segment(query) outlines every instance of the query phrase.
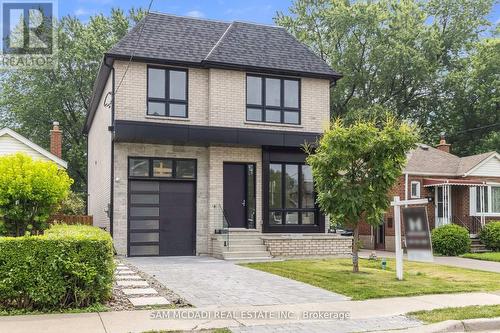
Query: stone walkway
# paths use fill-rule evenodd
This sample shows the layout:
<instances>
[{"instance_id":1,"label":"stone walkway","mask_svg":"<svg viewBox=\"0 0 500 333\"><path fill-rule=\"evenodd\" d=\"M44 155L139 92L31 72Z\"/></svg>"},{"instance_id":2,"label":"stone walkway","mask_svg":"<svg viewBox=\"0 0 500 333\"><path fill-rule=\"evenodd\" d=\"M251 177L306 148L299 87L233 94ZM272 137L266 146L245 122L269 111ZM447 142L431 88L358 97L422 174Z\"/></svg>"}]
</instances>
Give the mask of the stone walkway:
<instances>
[{"instance_id":1,"label":"stone walkway","mask_svg":"<svg viewBox=\"0 0 500 333\"><path fill-rule=\"evenodd\" d=\"M115 273L116 284L121 287L127 287L122 289L122 291L127 297L134 307L138 308L146 306L157 305L169 305L170 303L165 297L159 296L157 291L149 286L148 282L143 279L128 267L124 264L118 264Z\"/></svg>"},{"instance_id":2,"label":"stone walkway","mask_svg":"<svg viewBox=\"0 0 500 333\"><path fill-rule=\"evenodd\" d=\"M161 283L197 307L208 306L226 306L224 307L247 305L300 304L305 303L323 303L348 300L345 296L293 280L240 266L230 262L207 257L137 257L125 259L125 262L133 265L143 272L152 276Z\"/></svg>"},{"instance_id":3,"label":"stone walkway","mask_svg":"<svg viewBox=\"0 0 500 333\"><path fill-rule=\"evenodd\" d=\"M480 260L464 258L460 257L456 257L434 256L434 263L437 264L470 269L480 270L498 273L500 273L500 262L496 262ZM384 251L376 251L378 258L395 258L395 252ZM364 258L368 258L370 254L374 250L360 250L360 257ZM407 255L404 255L405 260L406 259Z\"/></svg>"}]
</instances>

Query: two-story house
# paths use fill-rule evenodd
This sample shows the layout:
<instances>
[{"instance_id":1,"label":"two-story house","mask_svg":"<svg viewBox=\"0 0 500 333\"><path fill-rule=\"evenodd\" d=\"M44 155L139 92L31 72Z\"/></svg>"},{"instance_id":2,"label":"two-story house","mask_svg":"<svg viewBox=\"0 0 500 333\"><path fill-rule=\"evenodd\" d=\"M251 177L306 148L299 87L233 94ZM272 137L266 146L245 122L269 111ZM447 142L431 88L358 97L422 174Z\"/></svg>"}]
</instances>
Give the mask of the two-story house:
<instances>
[{"instance_id":1,"label":"two-story house","mask_svg":"<svg viewBox=\"0 0 500 333\"><path fill-rule=\"evenodd\" d=\"M328 125L330 88L341 77L320 58L281 27L238 22L231 23L150 13L105 55L96 82L85 128L88 138L88 209L96 224L111 231L118 254L132 256L155 256L207 254L225 258L266 258L270 256L350 255L351 238L328 234L327 219L316 206L311 169L305 163L305 155L301 147L305 142L314 143Z\"/></svg>"}]
</instances>

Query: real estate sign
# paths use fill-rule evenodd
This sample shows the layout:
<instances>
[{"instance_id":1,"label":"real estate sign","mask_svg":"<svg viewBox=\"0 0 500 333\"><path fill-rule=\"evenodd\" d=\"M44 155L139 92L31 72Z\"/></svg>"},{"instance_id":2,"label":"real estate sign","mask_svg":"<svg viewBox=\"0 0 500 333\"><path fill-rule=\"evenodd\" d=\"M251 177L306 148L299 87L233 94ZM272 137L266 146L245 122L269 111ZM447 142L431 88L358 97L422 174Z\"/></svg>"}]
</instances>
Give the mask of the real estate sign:
<instances>
[{"instance_id":1,"label":"real estate sign","mask_svg":"<svg viewBox=\"0 0 500 333\"><path fill-rule=\"evenodd\" d=\"M425 262L433 261L432 247L429 224L426 207L407 207L402 209L405 232L405 240L408 256L408 260L421 261L427 261Z\"/></svg>"}]
</instances>

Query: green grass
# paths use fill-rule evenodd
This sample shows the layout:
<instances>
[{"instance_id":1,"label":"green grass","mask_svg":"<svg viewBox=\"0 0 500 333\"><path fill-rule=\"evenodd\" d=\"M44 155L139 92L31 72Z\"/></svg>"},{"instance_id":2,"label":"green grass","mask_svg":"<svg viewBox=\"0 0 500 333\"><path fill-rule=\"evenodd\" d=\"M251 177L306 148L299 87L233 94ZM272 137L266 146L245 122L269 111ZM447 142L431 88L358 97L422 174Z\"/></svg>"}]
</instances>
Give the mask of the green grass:
<instances>
[{"instance_id":1,"label":"green grass","mask_svg":"<svg viewBox=\"0 0 500 333\"><path fill-rule=\"evenodd\" d=\"M387 259L387 270L382 270L380 261L372 261L365 259L360 259L360 273L352 273L352 264L350 259L324 259L322 260L291 260L279 262L268 262L244 264L244 266L264 271L306 283L351 297L355 300L400 296L413 296L417 295L479 291L493 291L500 290L500 274L426 263L404 262L404 281L397 281L395 274L395 262L391 259Z\"/></svg>"},{"instance_id":2,"label":"green grass","mask_svg":"<svg viewBox=\"0 0 500 333\"><path fill-rule=\"evenodd\" d=\"M500 305L486 305L484 306L477 306L455 307L438 309L427 311L420 311L408 313L408 316L412 317L427 323L434 323L449 320L462 320L478 318L489 318L500 317Z\"/></svg>"},{"instance_id":3,"label":"green grass","mask_svg":"<svg viewBox=\"0 0 500 333\"><path fill-rule=\"evenodd\" d=\"M500 262L500 252L487 252L485 253L468 253L461 256L465 258L466 258L482 260L491 261Z\"/></svg>"},{"instance_id":4,"label":"green grass","mask_svg":"<svg viewBox=\"0 0 500 333\"><path fill-rule=\"evenodd\" d=\"M67 308L63 309L41 310L18 309L12 308L6 308L0 307L0 316L28 315L52 314L71 313L80 313L101 312L105 312L109 311L109 308L102 304L98 303L82 308Z\"/></svg>"}]
</instances>

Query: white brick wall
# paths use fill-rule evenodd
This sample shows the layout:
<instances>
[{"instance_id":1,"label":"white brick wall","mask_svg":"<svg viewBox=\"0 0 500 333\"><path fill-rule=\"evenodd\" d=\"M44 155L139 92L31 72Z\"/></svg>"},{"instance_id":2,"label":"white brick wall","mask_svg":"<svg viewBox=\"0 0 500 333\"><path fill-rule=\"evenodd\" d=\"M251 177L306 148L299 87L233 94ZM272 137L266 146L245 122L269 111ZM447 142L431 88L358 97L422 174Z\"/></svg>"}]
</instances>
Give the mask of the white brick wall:
<instances>
[{"instance_id":1,"label":"white brick wall","mask_svg":"<svg viewBox=\"0 0 500 333\"><path fill-rule=\"evenodd\" d=\"M188 68L188 119L146 116L147 90L147 63L132 62L117 94L115 109L116 119L120 119L166 123L219 126L244 128L285 130L290 131L321 132L328 126L329 116L329 81L323 79L301 78L301 125L287 125L246 122L246 72L233 70ZM114 65L118 84L126 70L127 63L122 61L115 61Z\"/></svg>"},{"instance_id":2,"label":"white brick wall","mask_svg":"<svg viewBox=\"0 0 500 333\"><path fill-rule=\"evenodd\" d=\"M104 107L103 103L107 93L111 91L112 87L111 74L105 87L91 127L88 136L88 214L93 216L93 224L100 227L105 227L109 232L109 218L106 211L110 202L111 153L111 132L107 129L111 124L111 108Z\"/></svg>"}]
</instances>

